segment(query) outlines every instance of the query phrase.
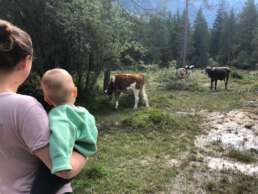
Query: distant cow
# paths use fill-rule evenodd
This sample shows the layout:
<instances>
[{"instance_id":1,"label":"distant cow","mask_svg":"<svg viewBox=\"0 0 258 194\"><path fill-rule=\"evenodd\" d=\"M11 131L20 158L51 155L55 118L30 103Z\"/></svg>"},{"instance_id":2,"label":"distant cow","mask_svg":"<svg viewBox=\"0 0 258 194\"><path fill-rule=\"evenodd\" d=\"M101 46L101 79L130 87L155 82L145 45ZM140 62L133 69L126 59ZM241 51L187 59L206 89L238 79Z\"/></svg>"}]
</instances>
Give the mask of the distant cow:
<instances>
[{"instance_id":1,"label":"distant cow","mask_svg":"<svg viewBox=\"0 0 258 194\"><path fill-rule=\"evenodd\" d=\"M183 68L179 68L178 70L177 68L176 75L177 77L181 79L184 79L188 77L190 73L188 70L189 69Z\"/></svg>"},{"instance_id":2,"label":"distant cow","mask_svg":"<svg viewBox=\"0 0 258 194\"><path fill-rule=\"evenodd\" d=\"M196 67L193 65L188 65L184 67L190 72L192 72L192 70Z\"/></svg>"},{"instance_id":3,"label":"distant cow","mask_svg":"<svg viewBox=\"0 0 258 194\"><path fill-rule=\"evenodd\" d=\"M195 67L194 65L186 65L184 68L186 69L188 76L190 76L192 72Z\"/></svg>"},{"instance_id":4,"label":"distant cow","mask_svg":"<svg viewBox=\"0 0 258 194\"><path fill-rule=\"evenodd\" d=\"M211 89L212 91L213 87L213 83L215 80L215 89L216 91L217 84L217 80L224 80L225 85L225 89L227 90L227 86L230 72L230 68L226 67L207 67L205 70L205 72L211 80L210 90Z\"/></svg>"},{"instance_id":5,"label":"distant cow","mask_svg":"<svg viewBox=\"0 0 258 194\"><path fill-rule=\"evenodd\" d=\"M192 70L193 70L195 66L193 65L187 65L183 68L181 68L177 69L176 74L177 77L183 79L188 78L192 72Z\"/></svg>"},{"instance_id":6,"label":"distant cow","mask_svg":"<svg viewBox=\"0 0 258 194\"><path fill-rule=\"evenodd\" d=\"M119 105L119 99L122 92L133 91L135 99L134 109L137 109L140 97L142 97L147 108L148 106L149 108L149 104L147 95L145 91L144 76L143 74L128 74L120 73L122 74L117 74L112 76L107 89L105 90L105 94L111 97L112 100L112 95L114 95L115 99L115 108L117 109Z\"/></svg>"}]
</instances>

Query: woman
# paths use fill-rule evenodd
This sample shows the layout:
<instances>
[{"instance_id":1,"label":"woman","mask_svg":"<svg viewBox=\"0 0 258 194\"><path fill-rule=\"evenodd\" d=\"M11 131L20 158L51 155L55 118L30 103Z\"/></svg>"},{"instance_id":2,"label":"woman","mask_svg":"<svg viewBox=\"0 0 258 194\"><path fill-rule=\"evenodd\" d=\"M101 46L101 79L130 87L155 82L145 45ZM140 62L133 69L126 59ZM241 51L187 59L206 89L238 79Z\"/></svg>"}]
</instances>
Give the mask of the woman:
<instances>
[{"instance_id":1,"label":"woman","mask_svg":"<svg viewBox=\"0 0 258 194\"><path fill-rule=\"evenodd\" d=\"M29 35L19 28L4 20L0 20L0 194L29 194L35 174L39 166L40 160L50 169L51 163L49 156L48 140L50 131L48 124L48 119L47 114L40 103L32 97L24 95L16 94L17 90L22 83L26 80L31 71L33 51L31 39ZM62 178L69 179L77 175L86 163L86 159L78 153L74 152L71 158L71 162L73 170L59 173L56 175ZM58 194L71 193L72 191L70 185L67 185L59 191Z\"/></svg>"}]
</instances>

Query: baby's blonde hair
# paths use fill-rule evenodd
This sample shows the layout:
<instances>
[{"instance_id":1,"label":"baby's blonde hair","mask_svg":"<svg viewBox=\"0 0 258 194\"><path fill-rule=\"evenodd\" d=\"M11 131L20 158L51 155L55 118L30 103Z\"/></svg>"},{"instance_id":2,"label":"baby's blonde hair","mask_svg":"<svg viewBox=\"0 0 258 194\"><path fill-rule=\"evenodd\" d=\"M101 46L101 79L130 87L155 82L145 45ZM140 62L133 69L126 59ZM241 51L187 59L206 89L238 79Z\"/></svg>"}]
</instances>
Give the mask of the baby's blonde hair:
<instances>
[{"instance_id":1,"label":"baby's blonde hair","mask_svg":"<svg viewBox=\"0 0 258 194\"><path fill-rule=\"evenodd\" d=\"M62 104L67 103L70 97L71 97L71 93L72 91L75 87L72 76L65 70L60 68L55 68L45 72L42 78L41 82L41 86L46 89L47 93L45 94L50 100L56 104Z\"/></svg>"}]
</instances>

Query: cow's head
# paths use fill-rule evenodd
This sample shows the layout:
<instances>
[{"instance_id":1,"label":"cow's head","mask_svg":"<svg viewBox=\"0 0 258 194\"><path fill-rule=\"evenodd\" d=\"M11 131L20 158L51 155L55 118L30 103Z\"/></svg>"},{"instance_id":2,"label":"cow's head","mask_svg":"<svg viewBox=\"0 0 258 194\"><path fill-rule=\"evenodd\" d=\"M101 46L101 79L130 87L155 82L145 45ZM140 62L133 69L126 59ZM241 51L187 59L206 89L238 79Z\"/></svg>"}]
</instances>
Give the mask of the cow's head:
<instances>
[{"instance_id":1,"label":"cow's head","mask_svg":"<svg viewBox=\"0 0 258 194\"><path fill-rule=\"evenodd\" d=\"M215 68L209 66L205 68L205 74L209 77L211 77L212 73L214 69Z\"/></svg>"},{"instance_id":2,"label":"cow's head","mask_svg":"<svg viewBox=\"0 0 258 194\"><path fill-rule=\"evenodd\" d=\"M111 97L109 96L113 96L112 95L115 90L115 76L112 76L111 80L109 82L107 87L104 91L104 93L105 95Z\"/></svg>"},{"instance_id":3,"label":"cow's head","mask_svg":"<svg viewBox=\"0 0 258 194\"><path fill-rule=\"evenodd\" d=\"M206 67L204 72L206 73L204 74L208 74L212 71L212 67L208 66Z\"/></svg>"}]
</instances>

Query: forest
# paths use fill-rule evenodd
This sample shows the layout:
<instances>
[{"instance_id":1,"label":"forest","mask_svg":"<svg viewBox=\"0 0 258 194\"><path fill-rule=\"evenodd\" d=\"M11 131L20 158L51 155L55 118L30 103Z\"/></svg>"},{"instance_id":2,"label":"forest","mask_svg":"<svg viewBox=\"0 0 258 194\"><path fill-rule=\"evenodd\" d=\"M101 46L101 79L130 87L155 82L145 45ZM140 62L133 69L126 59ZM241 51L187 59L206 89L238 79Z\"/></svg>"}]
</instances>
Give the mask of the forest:
<instances>
[{"instance_id":1,"label":"forest","mask_svg":"<svg viewBox=\"0 0 258 194\"><path fill-rule=\"evenodd\" d=\"M43 1L37 0L1 0L0 17L14 23L29 32L32 37L35 51L34 72L40 75L46 70L55 67L64 67L76 75L80 96L87 97L97 94L96 81L103 71L130 68L143 68L154 63L161 68L171 66L182 67L183 59L183 49L185 14L178 11L174 13L169 12L165 6L150 13L146 12L140 12L136 15L131 13L116 0L47 0ZM233 9L226 8L222 0L217 7L217 15L213 25L209 29L201 7L193 23L188 22L188 36L186 56L186 64L192 64L199 68L203 68L207 66L221 66L225 65L243 69L255 69L258 58L257 48L258 42L258 14L254 0L247 0L242 11L236 14Z\"/></svg>"}]
</instances>

